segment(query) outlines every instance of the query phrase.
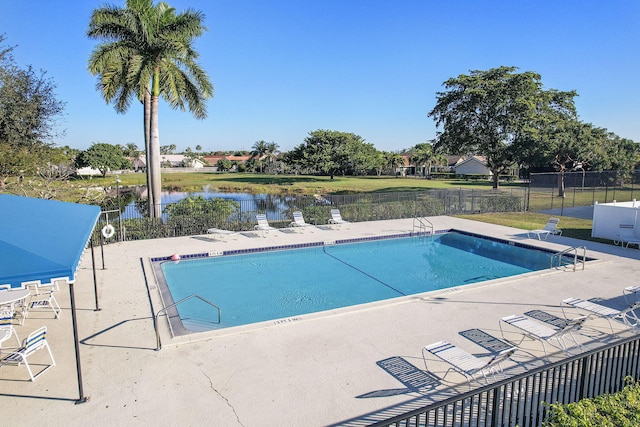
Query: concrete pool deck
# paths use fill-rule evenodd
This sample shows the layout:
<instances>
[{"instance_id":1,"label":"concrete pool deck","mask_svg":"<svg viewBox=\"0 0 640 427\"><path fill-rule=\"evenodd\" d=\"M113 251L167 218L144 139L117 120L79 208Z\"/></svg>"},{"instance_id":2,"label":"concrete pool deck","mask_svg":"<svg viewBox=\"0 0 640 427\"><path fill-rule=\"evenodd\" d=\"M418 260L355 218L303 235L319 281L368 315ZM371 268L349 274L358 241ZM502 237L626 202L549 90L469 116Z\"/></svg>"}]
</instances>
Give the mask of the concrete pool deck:
<instances>
[{"instance_id":1,"label":"concrete pool deck","mask_svg":"<svg viewBox=\"0 0 640 427\"><path fill-rule=\"evenodd\" d=\"M546 241L530 240L522 230L444 216L430 218L436 230L457 229L558 250L585 245L588 257L597 258L582 271L552 270L462 287L292 319L192 335L187 338L171 339L165 316L158 321L163 348L157 352L153 316L162 307L149 262L151 257L284 245L411 232L412 219L351 223L343 226L269 232L260 237L251 232L232 236L209 235L116 243L104 246L104 271L99 246L95 250L100 311L96 311L90 254L86 254L75 287L84 393L90 400L74 406L78 393L68 288L55 295L64 311L57 321L49 311L32 312L23 325L16 328L21 339L43 324L49 328L49 340L57 365L31 384L24 367L0 366L0 418L5 425L176 425L267 426L298 425L318 426L333 425L363 426L447 395L457 383L467 390L465 378L451 373L441 380L448 366L429 357L429 372L425 372L421 351L423 345L445 339L482 358L489 352L458 333L475 327L499 338L499 318L536 309L562 316L559 304L566 297L601 298L604 304L623 308L622 288L636 284L640 269L640 250L552 236ZM542 345L525 340L513 363L505 364L505 371L516 371L541 363ZM586 324L601 334L610 334L608 322L592 318ZM414 369L417 380L407 382L397 369ZM599 345L581 334L578 339L587 346ZM616 333L623 336L632 333L616 323ZM38 353L33 360L47 360Z\"/></svg>"}]
</instances>

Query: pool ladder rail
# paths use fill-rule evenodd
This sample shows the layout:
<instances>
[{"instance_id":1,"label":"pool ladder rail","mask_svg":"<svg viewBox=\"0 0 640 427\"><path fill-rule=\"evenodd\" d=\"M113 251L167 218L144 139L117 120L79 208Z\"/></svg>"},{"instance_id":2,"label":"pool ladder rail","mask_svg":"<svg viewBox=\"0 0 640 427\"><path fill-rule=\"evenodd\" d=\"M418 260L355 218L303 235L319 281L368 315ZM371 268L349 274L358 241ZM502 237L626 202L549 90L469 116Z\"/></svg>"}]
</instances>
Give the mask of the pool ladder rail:
<instances>
[{"instance_id":1,"label":"pool ladder rail","mask_svg":"<svg viewBox=\"0 0 640 427\"><path fill-rule=\"evenodd\" d=\"M161 349L161 343L158 326L158 320L161 313L166 313L170 309L176 307L176 306L193 298L196 298L214 307L217 311L217 323L219 324L221 321L221 311L220 307L214 304L201 296L197 294L192 294L158 311L155 316L154 321L154 326L156 334L156 340L157 346L155 350L158 351Z\"/></svg>"},{"instance_id":2,"label":"pool ladder rail","mask_svg":"<svg viewBox=\"0 0 640 427\"><path fill-rule=\"evenodd\" d=\"M432 239L434 235L434 226L429 220L424 217L413 217L413 223L412 234L417 236L422 237L429 235Z\"/></svg>"},{"instance_id":3,"label":"pool ladder rail","mask_svg":"<svg viewBox=\"0 0 640 427\"><path fill-rule=\"evenodd\" d=\"M581 270L585 270L586 258L586 246L578 246L576 247L571 247L556 253L551 256L550 264L550 268L554 268L554 262L557 258L558 262L557 267L561 267L563 258L573 252L573 270L575 273L578 262L580 262L582 266ZM579 260L578 250L582 248L582 256Z\"/></svg>"}]
</instances>

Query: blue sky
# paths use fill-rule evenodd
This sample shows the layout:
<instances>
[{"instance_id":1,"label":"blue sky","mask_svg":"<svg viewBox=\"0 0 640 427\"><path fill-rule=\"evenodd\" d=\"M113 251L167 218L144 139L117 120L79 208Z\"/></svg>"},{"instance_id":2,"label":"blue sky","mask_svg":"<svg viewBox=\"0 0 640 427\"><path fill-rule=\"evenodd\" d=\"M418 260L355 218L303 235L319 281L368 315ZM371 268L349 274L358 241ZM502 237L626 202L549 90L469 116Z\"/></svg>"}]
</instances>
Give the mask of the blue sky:
<instances>
[{"instance_id":1,"label":"blue sky","mask_svg":"<svg viewBox=\"0 0 640 427\"><path fill-rule=\"evenodd\" d=\"M433 139L437 129L428 115L445 80L473 70L484 70L504 65L539 73L546 89L577 90L576 106L581 120L640 142L640 2L633 0L595 1L591 0L539 1L332 0L313 1L295 0L168 0L179 12L191 7L205 13L208 32L196 42L201 64L215 86L215 95L208 103L209 118L198 121L187 112L172 111L165 102L160 104L160 145L175 144L179 150L200 145L205 151L250 149L257 140L277 143L284 152L301 143L312 130L327 129L356 133L381 150L397 150ZM13 55L19 64L46 70L57 86L57 97L67 103L62 128L66 134L54 142L85 150L94 142L143 145L142 106L134 104L124 116L105 103L95 88L96 79L86 71L87 60L96 43L84 37L92 10L106 4L124 6L124 1L101 1L1 0L0 32L6 35L5 45L17 45Z\"/></svg>"}]
</instances>

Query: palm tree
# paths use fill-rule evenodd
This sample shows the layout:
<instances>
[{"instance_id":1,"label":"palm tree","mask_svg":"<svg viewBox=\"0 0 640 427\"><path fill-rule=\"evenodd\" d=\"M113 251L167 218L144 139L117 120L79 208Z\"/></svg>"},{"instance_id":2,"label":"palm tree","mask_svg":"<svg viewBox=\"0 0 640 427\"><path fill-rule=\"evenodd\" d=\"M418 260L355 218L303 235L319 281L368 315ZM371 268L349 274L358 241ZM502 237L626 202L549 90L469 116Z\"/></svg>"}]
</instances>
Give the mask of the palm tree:
<instances>
[{"instance_id":1,"label":"palm tree","mask_svg":"<svg viewBox=\"0 0 640 427\"><path fill-rule=\"evenodd\" d=\"M273 142L267 144L265 155L269 163L269 169L272 174L273 172L273 165L275 161L277 158L279 145Z\"/></svg>"},{"instance_id":2,"label":"palm tree","mask_svg":"<svg viewBox=\"0 0 640 427\"><path fill-rule=\"evenodd\" d=\"M158 119L158 103L161 95L173 109L190 110L198 120L206 117L206 99L212 96L213 88L206 74L196 62L199 55L193 48L193 40L206 30L202 23L204 16L201 12L188 10L179 14L165 2L153 5L153 0L127 0L125 9L107 6L94 10L87 34L91 38L103 41L93 52L89 60L89 72L100 77L97 86L107 102L113 101L117 112L125 113L134 97L144 104L144 123L148 189L151 216L160 217L161 178L160 171L160 149Z\"/></svg>"},{"instance_id":3,"label":"palm tree","mask_svg":"<svg viewBox=\"0 0 640 427\"><path fill-rule=\"evenodd\" d=\"M431 165L435 162L439 161L440 155L434 151L432 144L428 143L423 143L415 145L412 150L411 158L411 162L417 166L421 166L421 175L424 176L428 175Z\"/></svg>"},{"instance_id":4,"label":"palm tree","mask_svg":"<svg viewBox=\"0 0 640 427\"><path fill-rule=\"evenodd\" d=\"M260 164L260 172L263 173L263 166L262 159L264 155L268 152L269 148L269 144L264 141L265 140L261 140L254 143L252 147L251 155L250 159L257 158Z\"/></svg>"},{"instance_id":5,"label":"palm tree","mask_svg":"<svg viewBox=\"0 0 640 427\"><path fill-rule=\"evenodd\" d=\"M383 154L385 163L390 172L394 175L397 168L403 166L404 166L404 158L400 154L391 152L384 152Z\"/></svg>"}]
</instances>

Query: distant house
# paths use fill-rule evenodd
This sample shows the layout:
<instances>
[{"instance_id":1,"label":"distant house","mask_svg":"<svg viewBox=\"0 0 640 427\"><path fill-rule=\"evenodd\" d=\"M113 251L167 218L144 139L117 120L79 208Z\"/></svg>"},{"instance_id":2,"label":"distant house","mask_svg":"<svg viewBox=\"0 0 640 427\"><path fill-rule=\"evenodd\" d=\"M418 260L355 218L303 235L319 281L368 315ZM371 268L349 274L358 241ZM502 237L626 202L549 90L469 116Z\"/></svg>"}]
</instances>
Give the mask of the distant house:
<instances>
[{"instance_id":1,"label":"distant house","mask_svg":"<svg viewBox=\"0 0 640 427\"><path fill-rule=\"evenodd\" d=\"M134 171L137 172L146 172L146 159L144 155L142 155L135 158L130 158L131 163Z\"/></svg>"},{"instance_id":2,"label":"distant house","mask_svg":"<svg viewBox=\"0 0 640 427\"><path fill-rule=\"evenodd\" d=\"M456 161L452 168L456 175L484 175L490 177L492 174L491 170L487 167L486 162L486 158L481 156L469 156L465 158L462 157Z\"/></svg>"},{"instance_id":3,"label":"distant house","mask_svg":"<svg viewBox=\"0 0 640 427\"><path fill-rule=\"evenodd\" d=\"M242 155L238 156L234 155L207 155L202 158L211 166L216 167L219 160L228 160L234 162L238 164L242 163L246 163L251 157L251 155ZM232 169L233 171L235 168L235 164Z\"/></svg>"},{"instance_id":4,"label":"distant house","mask_svg":"<svg viewBox=\"0 0 640 427\"><path fill-rule=\"evenodd\" d=\"M184 155L180 154L161 154L160 157L161 167L171 168L182 167L186 167L199 169L205 166L205 162L201 160L196 158L194 159Z\"/></svg>"}]
</instances>

